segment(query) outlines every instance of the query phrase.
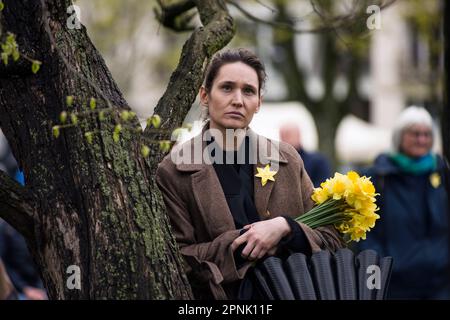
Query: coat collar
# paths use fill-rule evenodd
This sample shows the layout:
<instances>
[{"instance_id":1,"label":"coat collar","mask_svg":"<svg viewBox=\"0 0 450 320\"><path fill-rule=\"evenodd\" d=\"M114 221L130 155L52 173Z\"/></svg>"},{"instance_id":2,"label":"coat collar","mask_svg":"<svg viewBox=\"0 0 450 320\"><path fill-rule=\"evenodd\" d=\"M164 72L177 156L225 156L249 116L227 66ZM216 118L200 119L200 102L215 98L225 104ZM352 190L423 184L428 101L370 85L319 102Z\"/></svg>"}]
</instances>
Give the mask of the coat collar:
<instances>
[{"instance_id":1,"label":"coat collar","mask_svg":"<svg viewBox=\"0 0 450 320\"><path fill-rule=\"evenodd\" d=\"M235 228L234 222L219 181L212 164L197 161L197 163L177 163L176 167L179 172L192 172L192 192L199 209L200 213L207 224L210 237L214 238L224 232ZM252 130L248 128L247 133L251 146L258 146L261 152L256 152L257 158L257 164L253 166L253 174L255 175L258 167L263 168L267 163L276 168L288 163L286 157L280 149L277 143L257 134ZM278 183L275 176L275 182L270 181L263 187L260 179L254 176L254 198L256 209L262 220L267 218L271 215L267 210L271 193L275 183ZM208 135L206 125L202 133L174 150L180 158L186 152L190 152L190 157L193 161L195 156L200 157L194 154L194 149L200 146L204 151L207 144L202 138L204 134Z\"/></svg>"},{"instance_id":2,"label":"coat collar","mask_svg":"<svg viewBox=\"0 0 450 320\"><path fill-rule=\"evenodd\" d=\"M209 141L210 137L208 130L209 126L205 125L200 134L179 146L175 146L172 151L171 155L175 160L177 170L187 172L193 172L201 170L212 165L206 162L205 161L203 153L207 146L207 141ZM278 144L262 136L257 134L249 127L247 130L247 135L250 141L250 145L255 146L260 149L255 152L257 159L257 163L259 167L264 166L267 164L273 164L288 163L283 151L281 151ZM180 159L188 154L188 158L192 161L185 161ZM201 149L201 154L198 153Z\"/></svg>"}]
</instances>

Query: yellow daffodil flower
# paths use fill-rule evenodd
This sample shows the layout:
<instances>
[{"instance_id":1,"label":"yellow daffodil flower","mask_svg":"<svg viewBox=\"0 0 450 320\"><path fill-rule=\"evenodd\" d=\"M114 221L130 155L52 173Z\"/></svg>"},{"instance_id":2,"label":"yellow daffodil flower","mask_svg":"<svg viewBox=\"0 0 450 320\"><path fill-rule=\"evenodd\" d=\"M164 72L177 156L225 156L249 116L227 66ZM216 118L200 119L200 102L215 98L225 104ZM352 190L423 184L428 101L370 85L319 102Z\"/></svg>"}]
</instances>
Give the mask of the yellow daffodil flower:
<instances>
[{"instance_id":1,"label":"yellow daffodil flower","mask_svg":"<svg viewBox=\"0 0 450 320\"><path fill-rule=\"evenodd\" d=\"M321 183L320 187L315 189L311 198L317 205L310 211L295 219L314 228L327 225L334 225L337 230L351 241L358 241L362 239L366 239L366 232L370 231L375 225L376 221L381 217L374 212L379 210L375 202L377 194L374 186L369 177L361 176L352 170L345 175L337 173L332 177Z\"/></svg>"}]
</instances>

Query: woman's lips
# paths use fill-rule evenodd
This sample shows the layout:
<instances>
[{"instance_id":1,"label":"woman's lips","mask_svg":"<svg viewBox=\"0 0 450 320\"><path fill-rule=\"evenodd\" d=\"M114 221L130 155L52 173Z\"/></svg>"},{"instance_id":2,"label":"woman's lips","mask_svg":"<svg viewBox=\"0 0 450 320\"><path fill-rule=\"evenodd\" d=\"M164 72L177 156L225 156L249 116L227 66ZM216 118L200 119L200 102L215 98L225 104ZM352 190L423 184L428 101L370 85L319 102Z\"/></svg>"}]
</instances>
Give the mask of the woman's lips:
<instances>
[{"instance_id":1,"label":"woman's lips","mask_svg":"<svg viewBox=\"0 0 450 320\"><path fill-rule=\"evenodd\" d=\"M242 117L244 117L243 114L242 114L238 112L227 112L229 113L225 113L228 115Z\"/></svg>"}]
</instances>

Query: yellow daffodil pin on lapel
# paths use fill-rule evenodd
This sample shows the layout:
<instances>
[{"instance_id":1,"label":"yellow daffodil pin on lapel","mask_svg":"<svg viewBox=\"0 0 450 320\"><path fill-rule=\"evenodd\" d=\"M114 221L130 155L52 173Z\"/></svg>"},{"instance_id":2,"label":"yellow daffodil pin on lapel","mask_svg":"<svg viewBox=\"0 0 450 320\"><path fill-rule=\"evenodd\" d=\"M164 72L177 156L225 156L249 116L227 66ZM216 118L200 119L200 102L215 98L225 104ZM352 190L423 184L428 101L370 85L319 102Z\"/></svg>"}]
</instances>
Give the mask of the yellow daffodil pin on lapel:
<instances>
[{"instance_id":1,"label":"yellow daffodil pin on lapel","mask_svg":"<svg viewBox=\"0 0 450 320\"><path fill-rule=\"evenodd\" d=\"M268 180L273 181L275 181L274 176L276 175L277 171L271 171L270 169L270 165L268 164L263 168L257 168L258 173L254 176L260 178L261 178L262 187L263 186L265 186Z\"/></svg>"},{"instance_id":2,"label":"yellow daffodil pin on lapel","mask_svg":"<svg viewBox=\"0 0 450 320\"><path fill-rule=\"evenodd\" d=\"M441 178L439 174L439 173L434 172L436 173L431 174L429 178L431 184L435 189L439 187L441 183Z\"/></svg>"}]
</instances>

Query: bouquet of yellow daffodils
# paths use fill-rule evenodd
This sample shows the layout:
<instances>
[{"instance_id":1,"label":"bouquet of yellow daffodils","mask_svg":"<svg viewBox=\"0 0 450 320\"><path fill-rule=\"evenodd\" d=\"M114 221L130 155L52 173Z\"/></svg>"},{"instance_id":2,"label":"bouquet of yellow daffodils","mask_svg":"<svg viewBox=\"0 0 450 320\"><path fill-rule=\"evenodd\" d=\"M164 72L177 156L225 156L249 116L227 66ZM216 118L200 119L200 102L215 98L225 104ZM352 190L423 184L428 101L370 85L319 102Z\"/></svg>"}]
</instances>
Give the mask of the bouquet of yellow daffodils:
<instances>
[{"instance_id":1,"label":"bouquet of yellow daffodils","mask_svg":"<svg viewBox=\"0 0 450 320\"><path fill-rule=\"evenodd\" d=\"M313 209L295 219L297 221L305 224L312 228L329 225L334 225L339 232L349 241L358 241L361 239L366 239L366 232L373 228L376 220L381 217L375 213L378 209L375 203L375 189L373 183L366 176L360 177L355 171L351 171L344 175L339 173L335 173L334 177L329 179L322 183L320 187L315 189L312 198L316 205Z\"/></svg>"}]
</instances>

